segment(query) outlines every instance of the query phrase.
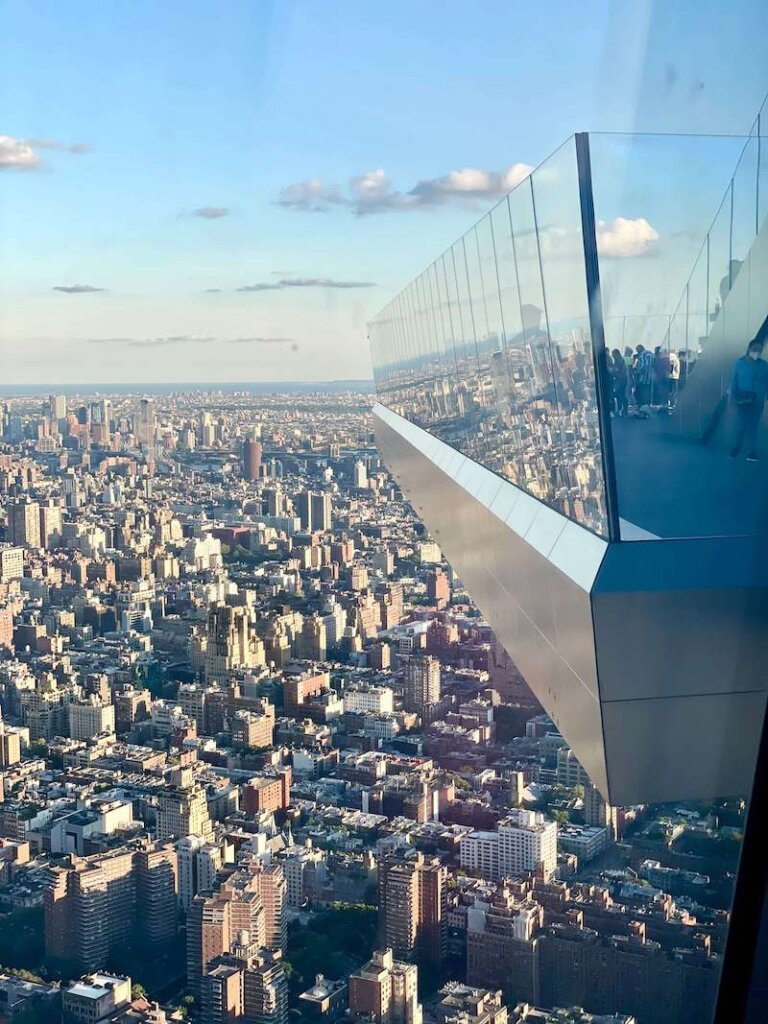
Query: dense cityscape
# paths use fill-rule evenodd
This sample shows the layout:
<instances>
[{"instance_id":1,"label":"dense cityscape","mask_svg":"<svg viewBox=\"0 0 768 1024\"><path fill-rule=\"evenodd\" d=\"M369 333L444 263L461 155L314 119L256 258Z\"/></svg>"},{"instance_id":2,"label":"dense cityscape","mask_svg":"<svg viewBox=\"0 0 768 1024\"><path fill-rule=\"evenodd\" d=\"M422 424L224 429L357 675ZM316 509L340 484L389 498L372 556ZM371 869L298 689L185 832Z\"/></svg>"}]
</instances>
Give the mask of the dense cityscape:
<instances>
[{"instance_id":1,"label":"dense cityscape","mask_svg":"<svg viewBox=\"0 0 768 1024\"><path fill-rule=\"evenodd\" d=\"M715 1000L743 825L744 801L615 807L607 805L500 645L379 458L373 437L369 395L362 392L273 393L170 391L164 394L92 394L13 397L0 410L0 1019L18 1022L73 1021L298 1024L345 1021L373 1024L654 1024L705 1021ZM689 736L690 758L706 757Z\"/></svg>"}]
</instances>

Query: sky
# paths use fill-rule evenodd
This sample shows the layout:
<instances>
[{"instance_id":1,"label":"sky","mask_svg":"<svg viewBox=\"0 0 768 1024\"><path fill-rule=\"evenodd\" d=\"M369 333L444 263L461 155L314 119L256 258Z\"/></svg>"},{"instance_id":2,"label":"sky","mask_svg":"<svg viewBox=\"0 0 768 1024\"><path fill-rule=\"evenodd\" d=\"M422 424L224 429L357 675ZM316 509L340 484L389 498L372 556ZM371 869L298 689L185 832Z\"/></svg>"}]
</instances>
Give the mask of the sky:
<instances>
[{"instance_id":1,"label":"sky","mask_svg":"<svg viewBox=\"0 0 768 1024\"><path fill-rule=\"evenodd\" d=\"M532 2L509 0L352 3L345 0L168 0L125 4L80 0L0 0L0 385L323 380L370 377L366 322L531 168L539 164L575 131L742 135L748 130L768 89L768 7L763 0L735 0L726 8L717 0ZM665 279L686 275L733 166L737 143L725 140L688 146L682 162L668 145L604 140L596 201L608 224L646 220L659 235ZM623 263L621 280L655 288L646 260L636 276L630 258ZM611 293L625 312L640 299L619 282ZM672 300L655 295L654 310Z\"/></svg>"}]
</instances>

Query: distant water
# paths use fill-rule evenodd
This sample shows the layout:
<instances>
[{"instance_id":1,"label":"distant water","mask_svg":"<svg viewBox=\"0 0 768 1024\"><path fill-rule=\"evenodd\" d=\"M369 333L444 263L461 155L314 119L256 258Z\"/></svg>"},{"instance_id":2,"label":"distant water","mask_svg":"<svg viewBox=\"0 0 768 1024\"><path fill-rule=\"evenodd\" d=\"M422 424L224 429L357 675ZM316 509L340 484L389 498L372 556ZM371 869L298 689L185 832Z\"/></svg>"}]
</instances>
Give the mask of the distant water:
<instances>
[{"instance_id":1,"label":"distant water","mask_svg":"<svg viewBox=\"0 0 768 1024\"><path fill-rule=\"evenodd\" d=\"M18 385L0 385L0 396L11 397L54 394L77 395L112 394L133 395L137 394L150 395L189 393L229 394L238 392L253 395L282 394L311 394L316 393L337 394L347 392L365 394L374 393L373 380L337 380L324 381L245 382L212 384L200 383L103 383Z\"/></svg>"}]
</instances>

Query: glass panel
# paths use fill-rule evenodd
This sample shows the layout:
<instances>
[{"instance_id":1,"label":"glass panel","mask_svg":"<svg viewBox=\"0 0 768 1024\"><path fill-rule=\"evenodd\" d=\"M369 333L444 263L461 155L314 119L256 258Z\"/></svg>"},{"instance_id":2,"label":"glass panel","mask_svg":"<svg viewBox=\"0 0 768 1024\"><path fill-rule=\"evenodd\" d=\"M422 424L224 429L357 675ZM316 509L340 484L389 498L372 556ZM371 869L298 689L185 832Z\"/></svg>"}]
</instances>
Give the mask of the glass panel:
<instances>
[{"instance_id":1,"label":"glass panel","mask_svg":"<svg viewBox=\"0 0 768 1024\"><path fill-rule=\"evenodd\" d=\"M758 217L759 225L763 225L768 217L768 100L764 105L758 117L755 128L759 143L758 203Z\"/></svg>"},{"instance_id":2,"label":"glass panel","mask_svg":"<svg viewBox=\"0 0 768 1024\"><path fill-rule=\"evenodd\" d=\"M486 368L485 406L486 412L484 447L485 453L485 464L499 473L503 473L509 417L510 377L504 337L499 278L497 267L491 216L487 214L476 227L480 274L484 298L484 312L487 325L487 337L483 343L483 356Z\"/></svg>"},{"instance_id":3,"label":"glass panel","mask_svg":"<svg viewBox=\"0 0 768 1024\"><path fill-rule=\"evenodd\" d=\"M522 322L521 345L511 352L519 399L517 421L520 443L516 451L510 453L507 471L510 478L535 496L548 503L556 504L556 472L554 467L559 460L559 425L549 337L546 327L543 292L531 179L527 180L509 196L521 306ZM562 503L559 509L566 511Z\"/></svg>"},{"instance_id":4,"label":"glass panel","mask_svg":"<svg viewBox=\"0 0 768 1024\"><path fill-rule=\"evenodd\" d=\"M570 141L533 174L533 184L546 316L558 414L559 432L550 467L557 505L571 517L603 534L607 532L607 522L593 354L590 327L575 145ZM623 375L616 374L616 407L623 414L626 410L626 366L621 354L616 355ZM611 379L606 378L606 396L610 395Z\"/></svg>"},{"instance_id":5,"label":"glass panel","mask_svg":"<svg viewBox=\"0 0 768 1024\"><path fill-rule=\"evenodd\" d=\"M480 408L477 401L478 365L464 239L462 238L451 247L451 268L457 301L456 305L457 317L455 322L457 359L459 372L459 397L460 419L456 442L460 450L469 455L473 454L477 425L480 419Z\"/></svg>"},{"instance_id":6,"label":"glass panel","mask_svg":"<svg viewBox=\"0 0 768 1024\"><path fill-rule=\"evenodd\" d=\"M612 348L633 348L628 416L611 421L622 538L762 535L768 532L768 474L745 462L768 448L762 413L768 369L763 362L753 366L744 356L746 345L760 330L765 318L764 282L768 268L759 265L760 247L756 245L759 167L757 138L590 137L605 333ZM743 384L731 388L735 373Z\"/></svg>"},{"instance_id":7,"label":"glass panel","mask_svg":"<svg viewBox=\"0 0 768 1024\"><path fill-rule=\"evenodd\" d=\"M755 137L748 141L740 160L733 180L733 202L732 257L732 277L735 278L747 257L757 233L759 164L759 139Z\"/></svg>"}]
</instances>

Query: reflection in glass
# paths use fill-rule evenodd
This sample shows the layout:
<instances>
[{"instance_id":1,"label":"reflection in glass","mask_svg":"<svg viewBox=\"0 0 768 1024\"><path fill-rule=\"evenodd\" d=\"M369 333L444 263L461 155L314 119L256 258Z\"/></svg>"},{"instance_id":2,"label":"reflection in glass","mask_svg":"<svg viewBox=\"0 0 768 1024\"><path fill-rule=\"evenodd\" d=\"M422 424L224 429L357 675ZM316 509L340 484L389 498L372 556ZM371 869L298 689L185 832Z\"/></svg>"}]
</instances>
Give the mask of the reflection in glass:
<instances>
[{"instance_id":1,"label":"reflection in glass","mask_svg":"<svg viewBox=\"0 0 768 1024\"><path fill-rule=\"evenodd\" d=\"M608 534L605 471L617 495L622 539L768 533L768 477L757 469L746 479L743 453L730 461L740 415L732 398L731 378L749 339L765 328L768 267L755 262L756 240L763 231L765 153L758 144L757 125L752 139L642 136L590 136L591 180L579 180L575 141L571 139L407 287L371 325L377 387L382 401L483 465L595 532ZM594 201L600 301L605 350L599 330L594 337L587 297L581 202L590 186ZM768 431L761 415L754 447L768 455ZM600 389L609 408L598 417L596 364L604 375ZM604 466L602 428L610 458Z\"/></svg>"},{"instance_id":2,"label":"reflection in glass","mask_svg":"<svg viewBox=\"0 0 768 1024\"><path fill-rule=\"evenodd\" d=\"M619 137L590 136L606 344L630 358L628 415L609 421L622 539L713 536L760 535L768 533L768 476L754 463L763 451L768 456L768 437L763 410L768 364L743 371L756 385L741 402L755 395L748 431L739 430L747 414L739 410L733 380L751 338L765 330L768 271L764 245L755 245L760 229L761 156L755 129L753 138Z\"/></svg>"}]
</instances>

